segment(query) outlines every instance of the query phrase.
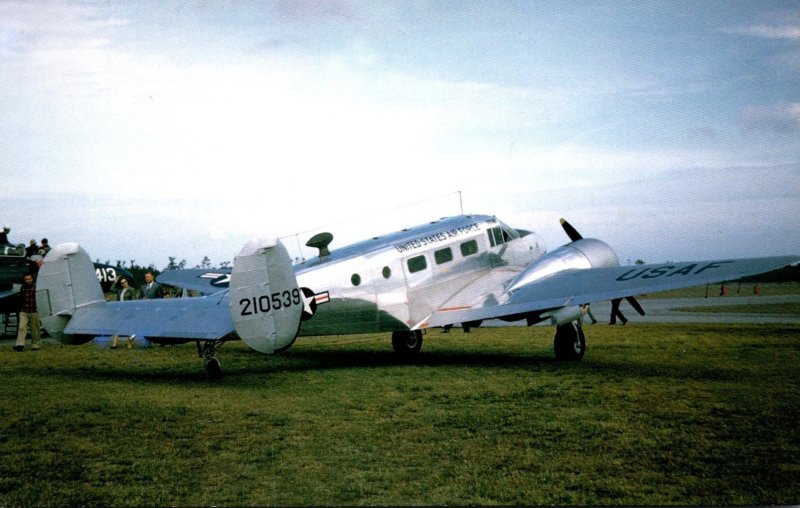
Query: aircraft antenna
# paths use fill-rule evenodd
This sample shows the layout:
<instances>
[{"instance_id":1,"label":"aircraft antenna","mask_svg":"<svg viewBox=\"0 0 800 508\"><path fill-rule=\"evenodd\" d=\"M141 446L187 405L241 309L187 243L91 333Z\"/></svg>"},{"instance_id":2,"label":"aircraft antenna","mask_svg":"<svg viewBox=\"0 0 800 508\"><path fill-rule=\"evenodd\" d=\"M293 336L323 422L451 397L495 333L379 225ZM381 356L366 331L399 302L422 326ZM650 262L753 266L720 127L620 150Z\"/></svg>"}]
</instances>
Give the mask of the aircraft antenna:
<instances>
[{"instance_id":1,"label":"aircraft antenna","mask_svg":"<svg viewBox=\"0 0 800 508\"><path fill-rule=\"evenodd\" d=\"M376 210L371 213L372 218L402 209L414 207L418 205L436 200L445 197L450 198L456 194L458 194L460 213L464 215L462 191L452 191L448 193L430 197L412 202L392 206L383 210ZM337 222L294 233L279 237L280 241L294 236L296 242L298 247L299 259L304 260L302 243L300 237L309 233L329 229L335 226L351 222L355 220L359 220L359 217L350 217ZM452 205L448 204L448 208Z\"/></svg>"}]
</instances>

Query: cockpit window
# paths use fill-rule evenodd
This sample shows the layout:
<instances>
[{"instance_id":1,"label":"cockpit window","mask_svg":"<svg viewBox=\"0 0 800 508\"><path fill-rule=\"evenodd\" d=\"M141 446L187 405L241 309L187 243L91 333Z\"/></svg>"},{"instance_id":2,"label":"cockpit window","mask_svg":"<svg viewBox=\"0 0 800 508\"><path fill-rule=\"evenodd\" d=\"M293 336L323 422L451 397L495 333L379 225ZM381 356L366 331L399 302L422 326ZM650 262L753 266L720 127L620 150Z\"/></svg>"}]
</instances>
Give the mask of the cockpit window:
<instances>
[{"instance_id":1,"label":"cockpit window","mask_svg":"<svg viewBox=\"0 0 800 508\"><path fill-rule=\"evenodd\" d=\"M489 238L491 247L497 246L519 237L519 233L504 226L502 227L495 227L488 230L487 231Z\"/></svg>"}]
</instances>

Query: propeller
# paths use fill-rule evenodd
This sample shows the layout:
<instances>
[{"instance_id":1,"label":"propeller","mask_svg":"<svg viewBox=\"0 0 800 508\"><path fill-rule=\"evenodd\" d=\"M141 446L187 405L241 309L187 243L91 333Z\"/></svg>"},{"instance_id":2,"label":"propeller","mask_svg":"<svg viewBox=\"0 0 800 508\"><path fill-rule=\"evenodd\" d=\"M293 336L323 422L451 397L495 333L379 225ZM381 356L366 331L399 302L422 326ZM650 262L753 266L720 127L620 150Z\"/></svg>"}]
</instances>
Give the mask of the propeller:
<instances>
[{"instance_id":1,"label":"propeller","mask_svg":"<svg viewBox=\"0 0 800 508\"><path fill-rule=\"evenodd\" d=\"M626 299L631 306L642 316L644 316L645 312L641 305L639 303L633 296L628 296L630 297L626 297Z\"/></svg>"},{"instance_id":2,"label":"propeller","mask_svg":"<svg viewBox=\"0 0 800 508\"><path fill-rule=\"evenodd\" d=\"M581 234L568 222L561 217L560 222L564 230L568 236L572 241L576 241L583 238Z\"/></svg>"},{"instance_id":3,"label":"propeller","mask_svg":"<svg viewBox=\"0 0 800 508\"><path fill-rule=\"evenodd\" d=\"M563 218L561 218L560 223L566 234L567 234L571 241L575 241L579 240L583 238L581 234L567 221ZM633 295L625 298L631 306L642 316L645 316L645 311Z\"/></svg>"}]
</instances>

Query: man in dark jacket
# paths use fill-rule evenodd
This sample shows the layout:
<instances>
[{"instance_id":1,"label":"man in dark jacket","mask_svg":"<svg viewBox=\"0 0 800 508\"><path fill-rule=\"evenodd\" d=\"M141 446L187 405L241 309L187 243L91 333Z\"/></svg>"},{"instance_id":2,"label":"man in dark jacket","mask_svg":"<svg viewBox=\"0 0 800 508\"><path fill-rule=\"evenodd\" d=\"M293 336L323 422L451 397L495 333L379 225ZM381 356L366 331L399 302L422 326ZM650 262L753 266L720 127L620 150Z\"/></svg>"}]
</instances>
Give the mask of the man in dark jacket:
<instances>
[{"instance_id":1,"label":"man in dark jacket","mask_svg":"<svg viewBox=\"0 0 800 508\"><path fill-rule=\"evenodd\" d=\"M26 274L23 278L23 283L19 294L21 306L19 315L18 332L16 343L13 347L13 351L24 351L24 349L28 328L30 327L32 342L31 350L38 350L40 347L40 323L36 303L36 287L32 274Z\"/></svg>"}]
</instances>

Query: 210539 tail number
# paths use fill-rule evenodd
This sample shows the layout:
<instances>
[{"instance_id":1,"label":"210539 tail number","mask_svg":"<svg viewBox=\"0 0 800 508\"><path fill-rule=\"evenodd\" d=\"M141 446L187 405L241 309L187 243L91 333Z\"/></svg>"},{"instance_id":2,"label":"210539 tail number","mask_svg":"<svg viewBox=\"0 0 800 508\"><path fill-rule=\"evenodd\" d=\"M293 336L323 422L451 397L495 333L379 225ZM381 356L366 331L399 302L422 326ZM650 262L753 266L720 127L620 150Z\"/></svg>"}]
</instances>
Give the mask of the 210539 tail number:
<instances>
[{"instance_id":1,"label":"210539 tail number","mask_svg":"<svg viewBox=\"0 0 800 508\"><path fill-rule=\"evenodd\" d=\"M276 292L269 295L263 295L256 297L240 299L239 304L241 309L240 316L247 316L256 315L260 313L266 313L301 304L303 300L301 291L297 287L292 290L287 290L280 292Z\"/></svg>"}]
</instances>

